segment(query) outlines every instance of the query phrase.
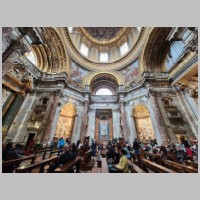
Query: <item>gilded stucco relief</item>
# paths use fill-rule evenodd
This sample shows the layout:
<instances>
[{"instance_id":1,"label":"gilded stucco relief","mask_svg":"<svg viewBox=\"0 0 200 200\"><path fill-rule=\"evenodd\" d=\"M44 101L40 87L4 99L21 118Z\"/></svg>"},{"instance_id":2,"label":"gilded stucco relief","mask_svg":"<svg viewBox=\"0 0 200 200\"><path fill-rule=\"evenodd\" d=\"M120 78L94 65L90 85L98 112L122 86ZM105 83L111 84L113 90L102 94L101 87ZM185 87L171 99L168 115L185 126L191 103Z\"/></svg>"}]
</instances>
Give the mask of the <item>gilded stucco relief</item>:
<instances>
[{"instance_id":1,"label":"gilded stucco relief","mask_svg":"<svg viewBox=\"0 0 200 200\"><path fill-rule=\"evenodd\" d=\"M144 106L142 105L138 105L133 111L134 121L135 119L136 125L137 133L139 140L143 142L147 142L153 139L155 139L154 131L153 128L150 116L148 109Z\"/></svg>"},{"instance_id":2,"label":"gilded stucco relief","mask_svg":"<svg viewBox=\"0 0 200 200\"><path fill-rule=\"evenodd\" d=\"M75 106L71 103L67 103L61 110L57 125L55 135L57 137L63 137L65 138L70 137L72 136L74 120L76 114L76 110Z\"/></svg>"}]
</instances>

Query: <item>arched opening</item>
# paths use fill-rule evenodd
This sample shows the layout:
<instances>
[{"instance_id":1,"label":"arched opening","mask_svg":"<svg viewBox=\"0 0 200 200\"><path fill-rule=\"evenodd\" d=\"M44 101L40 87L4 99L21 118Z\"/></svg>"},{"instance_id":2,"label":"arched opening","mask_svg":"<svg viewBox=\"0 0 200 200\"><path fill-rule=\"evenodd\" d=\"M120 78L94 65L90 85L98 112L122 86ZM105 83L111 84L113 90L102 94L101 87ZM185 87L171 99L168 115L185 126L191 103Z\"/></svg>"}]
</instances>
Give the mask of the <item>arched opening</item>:
<instances>
[{"instance_id":1,"label":"arched opening","mask_svg":"<svg viewBox=\"0 0 200 200\"><path fill-rule=\"evenodd\" d=\"M138 139L142 142L145 143L149 142L149 140L155 139L154 131L153 128L151 120L149 111L148 110L145 106L141 105L139 105L133 109L133 114L136 126L137 134Z\"/></svg>"},{"instance_id":2,"label":"arched opening","mask_svg":"<svg viewBox=\"0 0 200 200\"><path fill-rule=\"evenodd\" d=\"M113 95L113 94L112 90L106 87L100 87L102 88L98 88L95 93L97 95Z\"/></svg>"},{"instance_id":3,"label":"arched opening","mask_svg":"<svg viewBox=\"0 0 200 200\"><path fill-rule=\"evenodd\" d=\"M37 64L35 55L34 54L32 51L28 51L30 52L26 52L25 55L30 62L36 65Z\"/></svg>"},{"instance_id":4,"label":"arched opening","mask_svg":"<svg viewBox=\"0 0 200 200\"><path fill-rule=\"evenodd\" d=\"M74 104L70 103L66 103L61 110L57 125L55 133L55 137L60 138L58 137L71 138L72 136L74 125L75 117L77 112L75 107Z\"/></svg>"},{"instance_id":5,"label":"arched opening","mask_svg":"<svg viewBox=\"0 0 200 200\"><path fill-rule=\"evenodd\" d=\"M106 74L99 74L92 78L90 85L92 92L95 95L115 95L118 87L118 81L115 76L111 75L112 74L108 74L104 73Z\"/></svg>"}]
</instances>

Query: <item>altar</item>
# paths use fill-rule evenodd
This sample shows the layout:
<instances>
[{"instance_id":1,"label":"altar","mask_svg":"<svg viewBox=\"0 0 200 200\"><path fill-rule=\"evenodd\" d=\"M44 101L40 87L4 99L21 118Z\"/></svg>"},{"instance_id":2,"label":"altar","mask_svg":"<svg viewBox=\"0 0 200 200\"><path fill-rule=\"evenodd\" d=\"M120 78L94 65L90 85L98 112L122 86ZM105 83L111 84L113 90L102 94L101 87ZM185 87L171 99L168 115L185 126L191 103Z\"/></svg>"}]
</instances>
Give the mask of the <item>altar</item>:
<instances>
[{"instance_id":1,"label":"altar","mask_svg":"<svg viewBox=\"0 0 200 200\"><path fill-rule=\"evenodd\" d=\"M113 138L112 127L112 110L108 109L97 109L96 112L96 118L95 135L95 139L100 140L107 140L107 141L112 139Z\"/></svg>"}]
</instances>

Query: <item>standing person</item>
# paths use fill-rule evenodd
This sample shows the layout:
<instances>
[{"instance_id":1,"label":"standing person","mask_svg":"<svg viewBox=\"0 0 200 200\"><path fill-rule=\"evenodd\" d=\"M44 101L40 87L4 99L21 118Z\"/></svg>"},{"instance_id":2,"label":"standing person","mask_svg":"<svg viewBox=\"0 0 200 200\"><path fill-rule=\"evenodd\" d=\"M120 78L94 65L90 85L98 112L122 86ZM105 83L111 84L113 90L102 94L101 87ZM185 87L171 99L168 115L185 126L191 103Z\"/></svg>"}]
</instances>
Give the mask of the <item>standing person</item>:
<instances>
[{"instance_id":1,"label":"standing person","mask_svg":"<svg viewBox=\"0 0 200 200\"><path fill-rule=\"evenodd\" d=\"M63 138L64 137L61 137L58 142L58 149L61 150L65 144L65 142Z\"/></svg>"},{"instance_id":2,"label":"standing person","mask_svg":"<svg viewBox=\"0 0 200 200\"><path fill-rule=\"evenodd\" d=\"M93 158L96 157L96 153L97 145L95 140L93 140L91 146L92 156Z\"/></svg>"},{"instance_id":3,"label":"standing person","mask_svg":"<svg viewBox=\"0 0 200 200\"><path fill-rule=\"evenodd\" d=\"M133 146L134 152L136 156L139 163L140 163L140 148L139 143L137 138L135 138L133 144Z\"/></svg>"},{"instance_id":4,"label":"standing person","mask_svg":"<svg viewBox=\"0 0 200 200\"><path fill-rule=\"evenodd\" d=\"M80 138L77 142L77 146L78 150L80 147L79 146L81 143Z\"/></svg>"},{"instance_id":5,"label":"standing person","mask_svg":"<svg viewBox=\"0 0 200 200\"><path fill-rule=\"evenodd\" d=\"M33 138L32 138L29 143L28 146L28 150L31 151L33 150L35 142Z\"/></svg>"},{"instance_id":6,"label":"standing person","mask_svg":"<svg viewBox=\"0 0 200 200\"><path fill-rule=\"evenodd\" d=\"M198 141L196 140L193 141L192 150L194 153L196 161L198 161Z\"/></svg>"},{"instance_id":7,"label":"standing person","mask_svg":"<svg viewBox=\"0 0 200 200\"><path fill-rule=\"evenodd\" d=\"M128 147L128 142L126 142L123 146L123 148L126 152L126 157L129 159L131 159L131 155L129 150Z\"/></svg>"},{"instance_id":8,"label":"standing person","mask_svg":"<svg viewBox=\"0 0 200 200\"><path fill-rule=\"evenodd\" d=\"M71 139L69 138L66 139L66 144L70 145L71 143Z\"/></svg>"},{"instance_id":9,"label":"standing person","mask_svg":"<svg viewBox=\"0 0 200 200\"><path fill-rule=\"evenodd\" d=\"M190 160L191 159L192 161L193 157L193 154L191 148L190 150L190 146L187 140L185 140L184 136L180 138L182 147L186 153Z\"/></svg>"}]
</instances>

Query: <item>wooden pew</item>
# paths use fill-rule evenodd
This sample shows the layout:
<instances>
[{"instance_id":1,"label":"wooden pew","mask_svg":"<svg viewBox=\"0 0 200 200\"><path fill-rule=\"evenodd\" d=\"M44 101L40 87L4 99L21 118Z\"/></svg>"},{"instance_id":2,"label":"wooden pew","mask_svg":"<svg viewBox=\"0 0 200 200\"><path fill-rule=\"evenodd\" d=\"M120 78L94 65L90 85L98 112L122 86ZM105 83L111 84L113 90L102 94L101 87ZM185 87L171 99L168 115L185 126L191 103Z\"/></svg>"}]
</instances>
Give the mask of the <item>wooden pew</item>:
<instances>
[{"instance_id":1,"label":"wooden pew","mask_svg":"<svg viewBox=\"0 0 200 200\"><path fill-rule=\"evenodd\" d=\"M197 168L198 170L198 163L193 162L189 160L188 161L184 161L186 165L191 166L194 168Z\"/></svg>"},{"instance_id":2,"label":"wooden pew","mask_svg":"<svg viewBox=\"0 0 200 200\"><path fill-rule=\"evenodd\" d=\"M35 155L39 153L43 153L43 155L42 160L44 160L47 152L52 150L49 148L48 149L38 150L37 149L34 153Z\"/></svg>"},{"instance_id":3,"label":"wooden pew","mask_svg":"<svg viewBox=\"0 0 200 200\"><path fill-rule=\"evenodd\" d=\"M167 166L172 169L178 172L182 172L185 173L183 172L190 173L198 173L198 169L194 168L190 166L188 166L178 163L168 160L162 160L163 165L166 166Z\"/></svg>"},{"instance_id":4,"label":"wooden pew","mask_svg":"<svg viewBox=\"0 0 200 200\"><path fill-rule=\"evenodd\" d=\"M54 150L50 152L50 154L49 158L51 158L52 155L56 153L57 153L57 157L58 155L59 157L60 153L62 154L64 150L62 149L60 150Z\"/></svg>"},{"instance_id":5,"label":"wooden pew","mask_svg":"<svg viewBox=\"0 0 200 200\"><path fill-rule=\"evenodd\" d=\"M160 155L148 152L143 153L145 154L145 158L151 160L149 161L153 161L159 164L160 166L161 164L161 160Z\"/></svg>"},{"instance_id":6,"label":"wooden pew","mask_svg":"<svg viewBox=\"0 0 200 200\"><path fill-rule=\"evenodd\" d=\"M142 165L144 170L147 171L148 171L147 168L151 169L153 171L160 173L176 173L176 172L163 166L150 161L151 160L148 160L143 158L141 159L141 163Z\"/></svg>"},{"instance_id":7,"label":"wooden pew","mask_svg":"<svg viewBox=\"0 0 200 200\"><path fill-rule=\"evenodd\" d=\"M16 173L31 173L33 169L35 169L39 168L39 173L44 173L45 169L46 164L47 165L50 165L50 163L56 161L59 157L57 156L55 157L54 157L43 160L40 162L26 166L21 166L17 168L16 169Z\"/></svg>"},{"instance_id":8,"label":"wooden pew","mask_svg":"<svg viewBox=\"0 0 200 200\"><path fill-rule=\"evenodd\" d=\"M175 162L178 162L178 160L175 154L168 154L170 153L166 154L167 159Z\"/></svg>"},{"instance_id":9,"label":"wooden pew","mask_svg":"<svg viewBox=\"0 0 200 200\"><path fill-rule=\"evenodd\" d=\"M19 166L23 161L31 160L31 163L35 163L34 162L36 158L36 155L29 155L31 156L21 157L23 158L14 159L6 161L3 161L2 164L2 173L13 173L13 170Z\"/></svg>"},{"instance_id":10,"label":"wooden pew","mask_svg":"<svg viewBox=\"0 0 200 200\"><path fill-rule=\"evenodd\" d=\"M80 164L81 160L81 157L79 156L77 156L76 159L73 160L67 163L61 167L54 170L56 171L53 172L58 173L67 173L72 169L75 167L76 169L76 173L79 173Z\"/></svg>"},{"instance_id":11,"label":"wooden pew","mask_svg":"<svg viewBox=\"0 0 200 200\"><path fill-rule=\"evenodd\" d=\"M85 152L84 155L84 162L86 163L90 162L88 161L91 160L91 152L92 154L91 150L89 150Z\"/></svg>"},{"instance_id":12,"label":"wooden pew","mask_svg":"<svg viewBox=\"0 0 200 200\"><path fill-rule=\"evenodd\" d=\"M130 160L128 160L129 168L132 174L133 173L146 173L144 170L139 167L134 163Z\"/></svg>"}]
</instances>

